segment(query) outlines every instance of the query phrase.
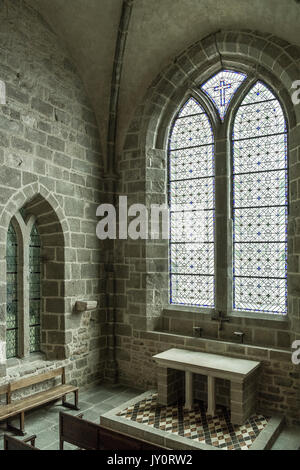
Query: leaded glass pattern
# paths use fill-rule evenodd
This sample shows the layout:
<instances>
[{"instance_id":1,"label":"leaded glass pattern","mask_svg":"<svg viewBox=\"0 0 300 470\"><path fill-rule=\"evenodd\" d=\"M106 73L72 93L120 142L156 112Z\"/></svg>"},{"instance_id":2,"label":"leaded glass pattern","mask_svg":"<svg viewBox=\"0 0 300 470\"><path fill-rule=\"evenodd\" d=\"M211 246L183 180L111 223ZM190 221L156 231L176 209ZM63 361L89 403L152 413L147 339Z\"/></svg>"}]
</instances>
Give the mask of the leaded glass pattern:
<instances>
[{"instance_id":1,"label":"leaded glass pattern","mask_svg":"<svg viewBox=\"0 0 300 470\"><path fill-rule=\"evenodd\" d=\"M287 223L288 201L287 148L287 125L281 105L269 88L261 82L257 82L251 89L238 109L235 119L233 133L233 305L235 310L254 311L277 314L287 314Z\"/></svg>"},{"instance_id":2,"label":"leaded glass pattern","mask_svg":"<svg viewBox=\"0 0 300 470\"><path fill-rule=\"evenodd\" d=\"M230 103L234 95L238 89L247 77L246 75L240 72L229 70L223 70L209 79L201 88L209 97L213 102L218 111L222 122L224 119Z\"/></svg>"},{"instance_id":3,"label":"leaded glass pattern","mask_svg":"<svg viewBox=\"0 0 300 470\"><path fill-rule=\"evenodd\" d=\"M40 321L41 299L41 295L40 291L41 287L41 246L40 237L36 225L34 225L31 232L29 250L29 307L30 349L30 353L40 351Z\"/></svg>"},{"instance_id":4,"label":"leaded glass pattern","mask_svg":"<svg viewBox=\"0 0 300 470\"><path fill-rule=\"evenodd\" d=\"M175 304L214 307L214 139L211 124L205 111L192 96L180 110L173 124L169 141L169 190L170 224L170 303Z\"/></svg>"},{"instance_id":5,"label":"leaded glass pattern","mask_svg":"<svg viewBox=\"0 0 300 470\"><path fill-rule=\"evenodd\" d=\"M16 233L12 224L10 224L8 229L6 258L7 268L7 299L6 322L6 357L9 358L16 357L18 354L18 301L18 242Z\"/></svg>"}]
</instances>

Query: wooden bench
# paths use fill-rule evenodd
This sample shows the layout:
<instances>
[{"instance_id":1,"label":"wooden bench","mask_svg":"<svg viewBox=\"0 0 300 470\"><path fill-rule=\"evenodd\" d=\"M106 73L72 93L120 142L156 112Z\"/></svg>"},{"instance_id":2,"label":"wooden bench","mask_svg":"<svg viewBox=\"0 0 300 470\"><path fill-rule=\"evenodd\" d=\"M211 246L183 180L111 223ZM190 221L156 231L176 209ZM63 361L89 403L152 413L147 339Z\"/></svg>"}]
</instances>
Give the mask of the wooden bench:
<instances>
[{"instance_id":1,"label":"wooden bench","mask_svg":"<svg viewBox=\"0 0 300 470\"><path fill-rule=\"evenodd\" d=\"M0 387L0 395L6 394L6 405L0 406L0 421L6 420L8 429L20 435L24 435L25 428L24 417L25 412L40 406L57 400L62 398L62 405L66 407L78 410L78 387L65 384L65 368L61 368L19 380ZM21 389L50 380L59 376L61 377L61 384L41 392L12 401L12 393ZM20 424L20 428L18 429L11 425L9 421L15 416L19 416ZM75 405L66 402L66 395L72 392L74 395Z\"/></svg>"},{"instance_id":2,"label":"wooden bench","mask_svg":"<svg viewBox=\"0 0 300 470\"><path fill-rule=\"evenodd\" d=\"M90 450L154 450L162 447L158 446L122 433L117 432L104 427L101 425L83 419L83 415L75 416L66 413L60 412L59 421L60 450L63 450L64 442L66 442L75 445L81 449Z\"/></svg>"},{"instance_id":3,"label":"wooden bench","mask_svg":"<svg viewBox=\"0 0 300 470\"><path fill-rule=\"evenodd\" d=\"M234 424L243 424L248 417L255 412L256 396L257 374L260 366L260 362L234 358L213 354L192 351L173 348L162 353L158 354L153 357L159 366L158 381L158 399L160 404L169 405L174 399L174 390L178 385L178 377L174 376L171 370L185 371L185 407L191 410L193 403L193 374L201 374L207 376L208 386L208 405L207 414L214 416L216 412L215 389L215 379L218 378L229 380L231 393L231 422Z\"/></svg>"},{"instance_id":4,"label":"wooden bench","mask_svg":"<svg viewBox=\"0 0 300 470\"><path fill-rule=\"evenodd\" d=\"M5 434L4 437L4 450L11 450L15 451L19 450L23 451L24 450L40 450L35 447L35 443L36 435L33 435L27 438L22 441L11 436L9 436Z\"/></svg>"}]
</instances>

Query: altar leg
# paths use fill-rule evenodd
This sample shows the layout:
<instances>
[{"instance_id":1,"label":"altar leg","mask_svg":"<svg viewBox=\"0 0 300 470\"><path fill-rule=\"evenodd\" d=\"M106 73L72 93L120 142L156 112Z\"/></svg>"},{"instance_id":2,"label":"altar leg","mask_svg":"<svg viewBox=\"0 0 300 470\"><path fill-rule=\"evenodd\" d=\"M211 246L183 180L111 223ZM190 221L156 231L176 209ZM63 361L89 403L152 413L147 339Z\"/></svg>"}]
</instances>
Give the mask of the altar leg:
<instances>
[{"instance_id":1,"label":"altar leg","mask_svg":"<svg viewBox=\"0 0 300 470\"><path fill-rule=\"evenodd\" d=\"M207 414L213 416L217 415L216 414L215 392L215 378L210 376L209 375L207 380L208 382L208 403Z\"/></svg>"},{"instance_id":2,"label":"altar leg","mask_svg":"<svg viewBox=\"0 0 300 470\"><path fill-rule=\"evenodd\" d=\"M193 376L192 372L186 371L185 374L185 408L190 409L192 408L193 404Z\"/></svg>"}]
</instances>

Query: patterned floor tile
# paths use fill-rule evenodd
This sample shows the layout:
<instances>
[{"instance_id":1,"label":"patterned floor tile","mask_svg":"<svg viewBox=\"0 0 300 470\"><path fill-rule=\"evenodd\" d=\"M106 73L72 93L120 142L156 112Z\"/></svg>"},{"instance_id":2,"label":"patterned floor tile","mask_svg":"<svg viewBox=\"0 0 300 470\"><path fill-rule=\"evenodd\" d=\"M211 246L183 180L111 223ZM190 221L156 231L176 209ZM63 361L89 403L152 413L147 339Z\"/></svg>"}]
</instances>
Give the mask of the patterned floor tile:
<instances>
[{"instance_id":1,"label":"patterned floor tile","mask_svg":"<svg viewBox=\"0 0 300 470\"><path fill-rule=\"evenodd\" d=\"M191 439L227 450L248 450L260 433L268 424L269 418L261 415L252 415L242 426L234 425L230 422L230 412L224 407L217 407L217 416L211 416L206 414L206 408L204 403L199 401L195 403L192 410L185 409L183 404L179 402L177 405L167 406L158 405L157 394L153 392L150 396L118 413L117 415L136 422L177 435Z\"/></svg>"}]
</instances>

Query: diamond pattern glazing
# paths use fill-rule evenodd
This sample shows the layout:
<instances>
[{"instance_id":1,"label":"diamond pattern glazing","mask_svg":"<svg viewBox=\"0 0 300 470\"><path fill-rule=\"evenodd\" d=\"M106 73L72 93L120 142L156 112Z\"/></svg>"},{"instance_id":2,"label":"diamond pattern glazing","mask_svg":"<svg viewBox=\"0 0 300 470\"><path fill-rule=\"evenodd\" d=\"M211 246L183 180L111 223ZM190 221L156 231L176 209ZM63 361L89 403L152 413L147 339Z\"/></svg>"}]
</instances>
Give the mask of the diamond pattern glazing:
<instances>
[{"instance_id":1,"label":"diamond pattern glazing","mask_svg":"<svg viewBox=\"0 0 300 470\"><path fill-rule=\"evenodd\" d=\"M208 117L204 110L194 98L190 98L181 109L172 126L169 143L169 195L170 217L170 304L194 305L206 307L213 307L214 303L214 139L211 125Z\"/></svg>"},{"instance_id":2,"label":"diamond pattern glazing","mask_svg":"<svg viewBox=\"0 0 300 470\"><path fill-rule=\"evenodd\" d=\"M233 133L233 259L233 287L234 309L279 314L287 314L287 221L288 199L287 150L287 125L282 108L276 97L262 82L258 82L251 89L243 101L236 114Z\"/></svg>"}]
</instances>

